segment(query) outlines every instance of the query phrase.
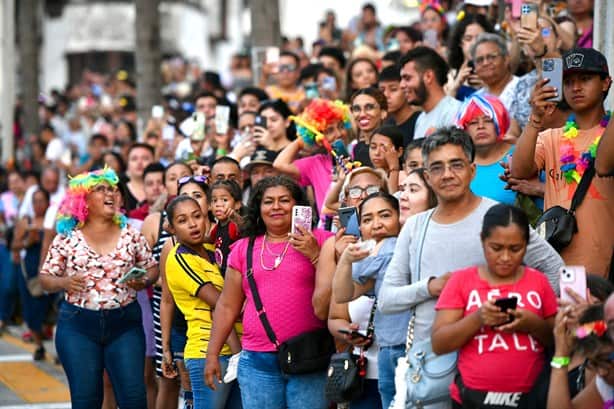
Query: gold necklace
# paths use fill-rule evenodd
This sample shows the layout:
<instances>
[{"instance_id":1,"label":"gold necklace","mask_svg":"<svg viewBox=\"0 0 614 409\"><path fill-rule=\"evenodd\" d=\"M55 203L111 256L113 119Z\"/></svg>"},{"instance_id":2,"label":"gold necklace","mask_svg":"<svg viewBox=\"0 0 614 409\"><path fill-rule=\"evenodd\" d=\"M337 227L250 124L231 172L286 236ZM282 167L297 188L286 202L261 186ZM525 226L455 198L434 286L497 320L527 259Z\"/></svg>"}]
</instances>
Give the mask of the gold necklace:
<instances>
[{"instance_id":1,"label":"gold necklace","mask_svg":"<svg viewBox=\"0 0 614 409\"><path fill-rule=\"evenodd\" d=\"M264 249L267 244L266 239L267 235L266 232L263 238L263 243L261 247L260 256L260 263L263 270L268 271L272 271L278 268L284 258L286 254L290 244L289 239L286 243L284 249L281 254L276 254L269 250L272 255L276 256L273 267L268 267L264 265L263 257Z\"/></svg>"}]
</instances>

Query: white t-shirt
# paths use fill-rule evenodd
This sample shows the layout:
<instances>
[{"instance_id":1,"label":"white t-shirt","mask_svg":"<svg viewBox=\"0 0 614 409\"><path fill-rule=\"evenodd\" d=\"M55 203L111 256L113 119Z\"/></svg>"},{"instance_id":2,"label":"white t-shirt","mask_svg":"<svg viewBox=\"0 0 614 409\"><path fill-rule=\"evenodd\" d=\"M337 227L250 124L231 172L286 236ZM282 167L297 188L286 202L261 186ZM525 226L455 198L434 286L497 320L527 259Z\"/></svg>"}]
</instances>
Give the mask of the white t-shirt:
<instances>
[{"instance_id":1,"label":"white t-shirt","mask_svg":"<svg viewBox=\"0 0 614 409\"><path fill-rule=\"evenodd\" d=\"M461 102L450 96L446 96L439 101L439 103L428 113L424 111L417 117L414 134L414 140L423 138L429 135L437 128L449 126L455 123L457 113L460 106Z\"/></svg>"},{"instance_id":2,"label":"white t-shirt","mask_svg":"<svg viewBox=\"0 0 614 409\"><path fill-rule=\"evenodd\" d=\"M348 303L348 309L351 322L359 324L359 331L366 334L371 310L375 299L364 295L354 300L353 300ZM377 358L379 350L379 346L376 338L372 345L367 350L365 354L368 363L366 377L368 379L378 379L378 371ZM353 353L359 356L360 352L360 348L355 347Z\"/></svg>"},{"instance_id":3,"label":"white t-shirt","mask_svg":"<svg viewBox=\"0 0 614 409\"><path fill-rule=\"evenodd\" d=\"M514 100L517 96L515 92L519 80L519 76L513 76L511 80L507 84L501 93L498 97L509 112L511 112L512 104ZM482 88L475 92L478 94L491 94L487 88Z\"/></svg>"},{"instance_id":4,"label":"white t-shirt","mask_svg":"<svg viewBox=\"0 0 614 409\"><path fill-rule=\"evenodd\" d=\"M604 403L614 400L614 387L606 382L601 376L597 375L596 378L596 387Z\"/></svg>"}]
</instances>

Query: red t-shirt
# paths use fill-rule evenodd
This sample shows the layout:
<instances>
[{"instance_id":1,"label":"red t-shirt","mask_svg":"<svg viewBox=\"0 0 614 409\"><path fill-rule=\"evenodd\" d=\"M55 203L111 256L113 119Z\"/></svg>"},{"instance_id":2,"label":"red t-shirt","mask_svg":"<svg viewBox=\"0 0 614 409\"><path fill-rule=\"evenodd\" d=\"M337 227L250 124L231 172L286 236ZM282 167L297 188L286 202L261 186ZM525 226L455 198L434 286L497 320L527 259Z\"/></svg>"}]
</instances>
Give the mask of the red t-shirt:
<instances>
[{"instance_id":1,"label":"red t-shirt","mask_svg":"<svg viewBox=\"0 0 614 409\"><path fill-rule=\"evenodd\" d=\"M544 357L543 348L537 339L526 333L520 332L510 333L497 331L488 326L483 328L466 344L459 350L458 367L465 385L472 389L501 392L526 392L530 391L544 365ZM453 273L441 294L436 305L436 310L451 309L464 309L464 316L471 314L480 308L484 300L515 296L518 300L517 308L531 311L544 319L556 315L557 309L556 296L549 284L545 275L536 270L526 267L522 276L516 283L496 286L490 284L479 276L478 267L470 267ZM461 403L459 391L454 382L450 388L452 398Z\"/></svg>"}]
</instances>

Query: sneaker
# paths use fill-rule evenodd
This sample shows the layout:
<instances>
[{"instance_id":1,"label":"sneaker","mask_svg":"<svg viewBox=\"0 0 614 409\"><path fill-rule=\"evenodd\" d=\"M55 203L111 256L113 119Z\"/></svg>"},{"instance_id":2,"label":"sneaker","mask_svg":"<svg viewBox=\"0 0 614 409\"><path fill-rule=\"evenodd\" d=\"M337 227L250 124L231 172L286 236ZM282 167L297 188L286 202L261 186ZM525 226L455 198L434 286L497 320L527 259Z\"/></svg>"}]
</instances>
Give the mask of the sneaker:
<instances>
[{"instance_id":1,"label":"sneaker","mask_svg":"<svg viewBox=\"0 0 614 409\"><path fill-rule=\"evenodd\" d=\"M42 345L35 350L35 351L33 355L33 360L36 361L40 361L45 360L45 349Z\"/></svg>"},{"instance_id":2,"label":"sneaker","mask_svg":"<svg viewBox=\"0 0 614 409\"><path fill-rule=\"evenodd\" d=\"M237 374L238 364L240 356L240 352L236 354L232 355L229 360L226 372L223 379L224 383L230 383L235 380L237 379Z\"/></svg>"},{"instance_id":3,"label":"sneaker","mask_svg":"<svg viewBox=\"0 0 614 409\"><path fill-rule=\"evenodd\" d=\"M29 343L33 342L33 336L31 331L27 330L28 331L23 332L21 337L24 342Z\"/></svg>"}]
</instances>

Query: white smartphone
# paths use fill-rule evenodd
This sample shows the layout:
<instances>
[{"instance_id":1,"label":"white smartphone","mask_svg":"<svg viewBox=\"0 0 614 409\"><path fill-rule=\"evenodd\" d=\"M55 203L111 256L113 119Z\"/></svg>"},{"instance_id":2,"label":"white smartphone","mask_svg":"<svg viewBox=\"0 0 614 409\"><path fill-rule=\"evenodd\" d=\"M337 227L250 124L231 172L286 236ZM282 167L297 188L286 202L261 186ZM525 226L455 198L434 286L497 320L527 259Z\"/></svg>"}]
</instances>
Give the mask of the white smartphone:
<instances>
[{"instance_id":1,"label":"white smartphone","mask_svg":"<svg viewBox=\"0 0 614 409\"><path fill-rule=\"evenodd\" d=\"M164 109L162 106L158 105L154 105L151 110L151 114L152 118L158 119L162 119L164 116Z\"/></svg>"},{"instance_id":2,"label":"white smartphone","mask_svg":"<svg viewBox=\"0 0 614 409\"><path fill-rule=\"evenodd\" d=\"M292 213L292 234L301 233L297 226L302 226L305 230L311 231L312 225L312 208L309 206L297 206L293 206Z\"/></svg>"},{"instance_id":3,"label":"white smartphone","mask_svg":"<svg viewBox=\"0 0 614 409\"><path fill-rule=\"evenodd\" d=\"M560 271L560 278L559 282L561 299L567 301L574 303L576 302L567 294L566 288L570 288L586 301L586 290L587 288L586 271L584 266L563 266Z\"/></svg>"},{"instance_id":4,"label":"white smartphone","mask_svg":"<svg viewBox=\"0 0 614 409\"><path fill-rule=\"evenodd\" d=\"M226 134L228 130L229 119L230 113L230 106L217 105L215 113L215 121L216 133L220 135Z\"/></svg>"}]
</instances>

